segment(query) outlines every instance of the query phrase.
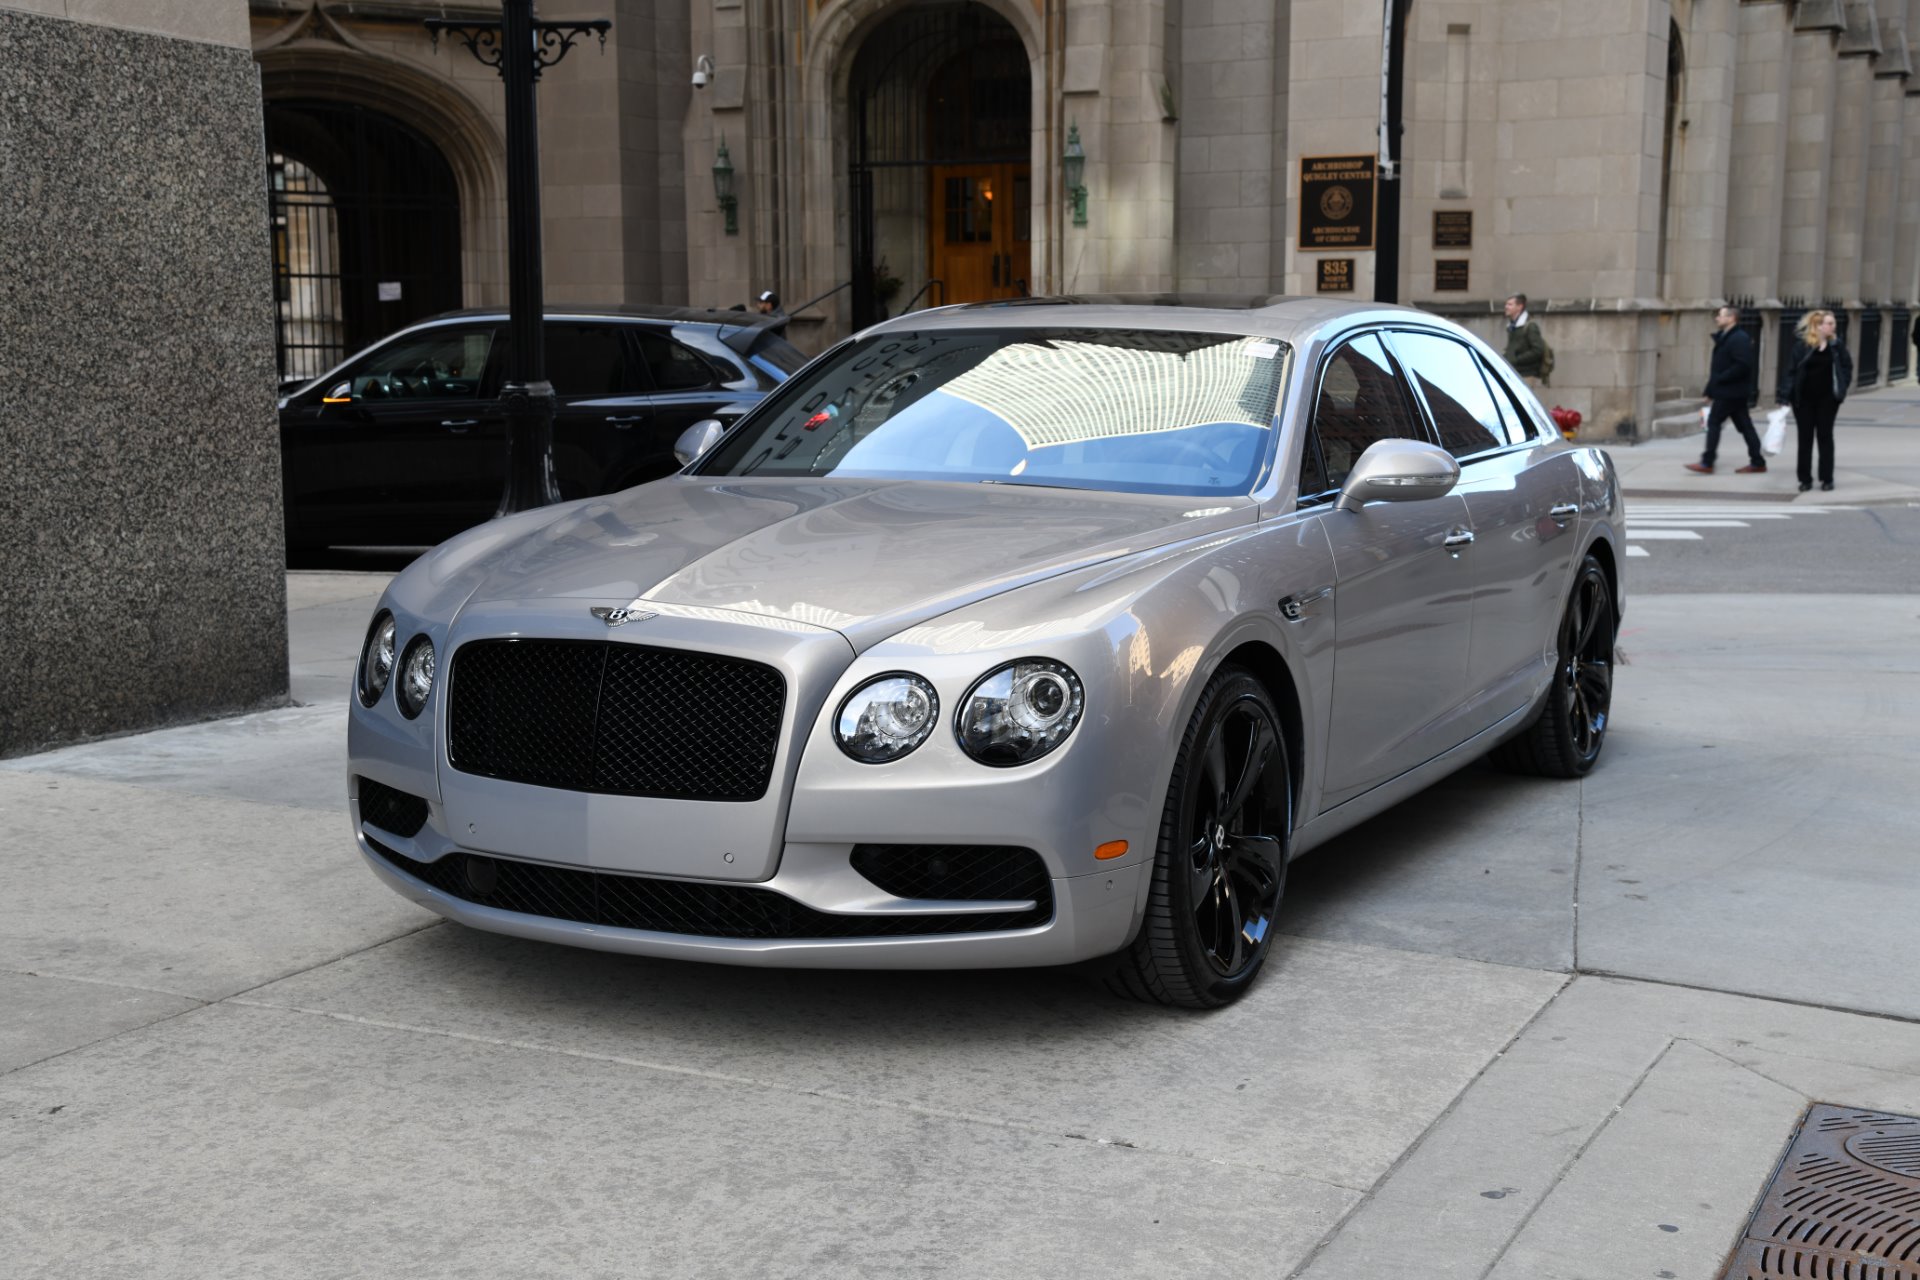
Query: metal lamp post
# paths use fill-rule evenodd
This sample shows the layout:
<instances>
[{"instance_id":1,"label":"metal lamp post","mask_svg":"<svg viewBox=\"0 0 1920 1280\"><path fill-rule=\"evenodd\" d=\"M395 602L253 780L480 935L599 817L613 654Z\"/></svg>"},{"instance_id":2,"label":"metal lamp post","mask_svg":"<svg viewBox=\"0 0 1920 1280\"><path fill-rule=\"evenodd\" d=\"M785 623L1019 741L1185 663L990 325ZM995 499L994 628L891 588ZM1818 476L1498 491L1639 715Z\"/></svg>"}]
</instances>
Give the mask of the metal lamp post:
<instances>
[{"instance_id":1,"label":"metal lamp post","mask_svg":"<svg viewBox=\"0 0 1920 1280\"><path fill-rule=\"evenodd\" d=\"M536 21L533 0L503 0L500 23L480 23L446 19L424 20L436 48L443 31L461 39L480 62L496 68L504 81L506 106L510 322L511 344L502 397L509 439L506 483L496 516L528 510L560 500L553 473L552 444L555 396L544 370L544 303L537 123L534 88L542 70L559 62L580 37L597 34L603 49L610 21Z\"/></svg>"}]
</instances>

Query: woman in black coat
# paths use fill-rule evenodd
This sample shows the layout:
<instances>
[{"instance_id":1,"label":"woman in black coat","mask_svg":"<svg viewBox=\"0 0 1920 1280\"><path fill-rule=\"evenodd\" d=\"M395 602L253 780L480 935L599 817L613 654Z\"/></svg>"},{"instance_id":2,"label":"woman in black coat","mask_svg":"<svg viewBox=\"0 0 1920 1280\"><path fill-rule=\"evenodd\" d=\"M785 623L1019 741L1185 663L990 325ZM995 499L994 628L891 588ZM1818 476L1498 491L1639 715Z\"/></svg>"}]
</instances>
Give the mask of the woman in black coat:
<instances>
[{"instance_id":1,"label":"woman in black coat","mask_svg":"<svg viewBox=\"0 0 1920 1280\"><path fill-rule=\"evenodd\" d=\"M1849 351L1836 338L1837 322L1833 311L1812 309L1803 318L1799 326L1800 342L1796 343L1776 396L1778 402L1791 405L1797 428L1797 472L1800 491L1810 490L1814 479L1813 454L1817 443L1819 456L1818 476L1822 490L1833 490L1833 428L1838 409L1850 387L1854 369Z\"/></svg>"}]
</instances>

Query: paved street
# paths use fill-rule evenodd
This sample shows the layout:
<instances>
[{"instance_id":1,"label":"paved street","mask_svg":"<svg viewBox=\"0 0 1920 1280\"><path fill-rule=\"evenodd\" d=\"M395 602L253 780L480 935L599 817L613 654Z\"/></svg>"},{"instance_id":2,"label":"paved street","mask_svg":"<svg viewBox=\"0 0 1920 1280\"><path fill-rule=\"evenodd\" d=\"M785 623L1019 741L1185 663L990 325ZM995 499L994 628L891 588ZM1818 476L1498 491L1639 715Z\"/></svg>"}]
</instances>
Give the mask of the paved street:
<instances>
[{"instance_id":1,"label":"paved street","mask_svg":"<svg viewBox=\"0 0 1920 1280\"><path fill-rule=\"evenodd\" d=\"M1838 436L1843 481L1832 494L1795 495L1790 462L1763 477L1689 476L1699 437L1615 452L1631 495L1629 600L1608 753L1583 783L1547 783L1473 767L1295 864L1273 966L1249 1000L1209 1016L1115 1002L1072 973L854 974L733 970L568 951L446 925L381 888L355 855L342 802L347 676L390 560L361 557L289 574L294 707L73 748L0 764L0 1274L26 1276L1190 1276L1532 1280L1717 1276L1809 1101L1920 1114L1920 897L1913 800L1920 742L1920 390L1908 387L1850 399Z\"/></svg>"}]
</instances>

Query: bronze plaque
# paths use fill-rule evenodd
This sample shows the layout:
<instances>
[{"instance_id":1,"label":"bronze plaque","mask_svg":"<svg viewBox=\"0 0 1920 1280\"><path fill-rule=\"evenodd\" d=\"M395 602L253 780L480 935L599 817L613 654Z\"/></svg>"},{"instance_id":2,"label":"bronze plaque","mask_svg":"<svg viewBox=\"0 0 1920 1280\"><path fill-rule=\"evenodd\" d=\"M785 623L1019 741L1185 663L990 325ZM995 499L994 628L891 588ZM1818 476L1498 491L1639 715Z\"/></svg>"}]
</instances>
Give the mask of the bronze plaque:
<instances>
[{"instance_id":1,"label":"bronze plaque","mask_svg":"<svg viewBox=\"0 0 1920 1280\"><path fill-rule=\"evenodd\" d=\"M1310 252L1372 249L1374 245L1376 156L1370 155L1301 158L1299 206L1299 250Z\"/></svg>"},{"instance_id":2,"label":"bronze plaque","mask_svg":"<svg viewBox=\"0 0 1920 1280\"><path fill-rule=\"evenodd\" d=\"M1317 292L1352 292L1353 282L1355 260L1351 258L1324 258L1317 261Z\"/></svg>"},{"instance_id":3,"label":"bronze plaque","mask_svg":"<svg viewBox=\"0 0 1920 1280\"><path fill-rule=\"evenodd\" d=\"M1472 248L1473 232L1473 212L1469 210L1434 210L1433 215L1433 244L1435 248L1468 249Z\"/></svg>"},{"instance_id":4,"label":"bronze plaque","mask_svg":"<svg viewBox=\"0 0 1920 1280\"><path fill-rule=\"evenodd\" d=\"M1459 259L1437 260L1435 262L1435 291L1469 291L1469 260Z\"/></svg>"}]
</instances>

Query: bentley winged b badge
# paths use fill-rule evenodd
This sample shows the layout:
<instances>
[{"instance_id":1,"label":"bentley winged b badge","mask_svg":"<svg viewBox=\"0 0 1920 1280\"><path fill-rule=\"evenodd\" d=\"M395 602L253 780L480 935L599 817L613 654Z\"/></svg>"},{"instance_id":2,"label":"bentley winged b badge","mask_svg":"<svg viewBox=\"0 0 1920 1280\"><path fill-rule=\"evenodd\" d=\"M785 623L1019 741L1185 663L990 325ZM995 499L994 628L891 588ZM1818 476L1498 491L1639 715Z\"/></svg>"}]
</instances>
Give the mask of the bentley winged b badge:
<instances>
[{"instance_id":1,"label":"bentley winged b badge","mask_svg":"<svg viewBox=\"0 0 1920 1280\"><path fill-rule=\"evenodd\" d=\"M589 610L593 616L604 621L608 627L616 627L631 621L645 621L657 616L656 612L629 606L616 608L604 607L593 607Z\"/></svg>"}]
</instances>

